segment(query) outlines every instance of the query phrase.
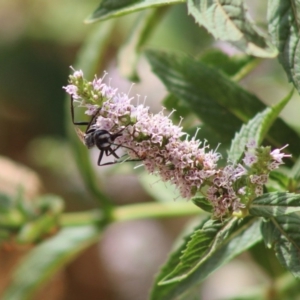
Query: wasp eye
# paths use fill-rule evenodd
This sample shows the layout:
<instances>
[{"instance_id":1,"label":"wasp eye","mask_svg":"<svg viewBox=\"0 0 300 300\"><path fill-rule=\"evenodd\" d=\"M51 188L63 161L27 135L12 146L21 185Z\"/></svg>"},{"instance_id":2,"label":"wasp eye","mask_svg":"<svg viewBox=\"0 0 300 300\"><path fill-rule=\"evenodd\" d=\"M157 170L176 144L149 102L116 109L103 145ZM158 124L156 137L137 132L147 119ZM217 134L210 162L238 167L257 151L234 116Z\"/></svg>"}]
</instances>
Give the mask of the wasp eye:
<instances>
[{"instance_id":1,"label":"wasp eye","mask_svg":"<svg viewBox=\"0 0 300 300\"><path fill-rule=\"evenodd\" d=\"M89 149L95 146L95 141L93 135L93 133L87 133L89 134L85 134L84 138L84 142L88 149L89 147Z\"/></svg>"}]
</instances>

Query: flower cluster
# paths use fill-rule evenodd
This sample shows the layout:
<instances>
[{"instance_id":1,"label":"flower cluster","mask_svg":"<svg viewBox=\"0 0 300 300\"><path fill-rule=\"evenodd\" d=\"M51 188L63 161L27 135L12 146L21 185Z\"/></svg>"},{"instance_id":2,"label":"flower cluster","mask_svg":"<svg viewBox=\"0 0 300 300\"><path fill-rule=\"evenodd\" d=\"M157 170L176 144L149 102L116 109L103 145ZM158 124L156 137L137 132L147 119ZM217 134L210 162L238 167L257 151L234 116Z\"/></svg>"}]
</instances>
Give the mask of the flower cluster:
<instances>
[{"instance_id":1,"label":"flower cluster","mask_svg":"<svg viewBox=\"0 0 300 300\"><path fill-rule=\"evenodd\" d=\"M263 186L267 183L270 171L276 169L282 163L282 158L292 156L279 152L286 147L272 151L269 147L258 147L254 140L248 142L242 162L236 166L229 164L224 169L219 169L213 179L212 183L207 190L207 198L213 206L215 217L222 217L244 208L255 198L263 194Z\"/></svg>"},{"instance_id":2,"label":"flower cluster","mask_svg":"<svg viewBox=\"0 0 300 300\"><path fill-rule=\"evenodd\" d=\"M69 85L64 88L80 106L86 107L86 114L93 116L97 114L95 122L91 125L93 129L105 130L112 134L123 132L115 139L114 144L123 146L128 155L129 159L140 159L148 172L159 175L163 181L168 181L174 184L184 198L190 198L197 193L203 193L213 206L215 217L222 217L230 215L245 207L254 198L263 193L263 186L266 182L270 171L278 167L282 162L282 158L289 156L280 152L283 148L270 152L270 147L259 147L252 141L248 143L244 158L240 164L236 165L229 164L224 168L218 170L217 163L221 156L215 151L209 149L209 145L198 140L194 137L190 139L179 125L174 125L168 116L164 115L164 110L157 114L150 113L149 108L141 104L133 105L132 100L127 94L121 93L103 82L105 75L100 79L96 78L91 82L84 79L82 71L75 71L69 78Z\"/></svg>"}]
</instances>

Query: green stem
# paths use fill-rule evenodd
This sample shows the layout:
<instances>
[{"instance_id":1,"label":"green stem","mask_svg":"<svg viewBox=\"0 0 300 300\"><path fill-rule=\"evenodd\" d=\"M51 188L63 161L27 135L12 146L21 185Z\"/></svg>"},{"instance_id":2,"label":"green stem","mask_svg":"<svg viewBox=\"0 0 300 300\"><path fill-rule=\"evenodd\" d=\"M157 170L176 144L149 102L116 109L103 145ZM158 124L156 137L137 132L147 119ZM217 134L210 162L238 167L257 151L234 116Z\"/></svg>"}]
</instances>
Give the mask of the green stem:
<instances>
[{"instance_id":1,"label":"green stem","mask_svg":"<svg viewBox=\"0 0 300 300\"><path fill-rule=\"evenodd\" d=\"M252 60L237 72L234 76L231 77L231 81L232 80L236 82L240 81L243 78L249 74L261 61L261 59L257 58L256 58Z\"/></svg>"},{"instance_id":2,"label":"green stem","mask_svg":"<svg viewBox=\"0 0 300 300\"><path fill-rule=\"evenodd\" d=\"M190 202L182 203L158 203L152 202L150 203L146 203L134 204L123 206L116 207L112 212L111 219L112 217L112 221L123 221L136 219L153 218L170 218L174 217L183 216L198 215L203 212L197 207Z\"/></svg>"},{"instance_id":3,"label":"green stem","mask_svg":"<svg viewBox=\"0 0 300 300\"><path fill-rule=\"evenodd\" d=\"M139 219L152 218L170 218L182 216L186 216L199 215L204 212L190 202L182 203L159 203L149 202L151 203L133 204L116 207L111 210L110 222L116 222ZM103 214L98 210L91 210L84 212L63 214L61 221L61 226L72 226L96 223L103 221Z\"/></svg>"},{"instance_id":4,"label":"green stem","mask_svg":"<svg viewBox=\"0 0 300 300\"><path fill-rule=\"evenodd\" d=\"M90 211L80 212L66 213L61 216L61 218L60 223L62 227L71 226L85 225L94 223L98 223L102 221L103 219L103 215L100 210L88 210Z\"/></svg>"}]
</instances>

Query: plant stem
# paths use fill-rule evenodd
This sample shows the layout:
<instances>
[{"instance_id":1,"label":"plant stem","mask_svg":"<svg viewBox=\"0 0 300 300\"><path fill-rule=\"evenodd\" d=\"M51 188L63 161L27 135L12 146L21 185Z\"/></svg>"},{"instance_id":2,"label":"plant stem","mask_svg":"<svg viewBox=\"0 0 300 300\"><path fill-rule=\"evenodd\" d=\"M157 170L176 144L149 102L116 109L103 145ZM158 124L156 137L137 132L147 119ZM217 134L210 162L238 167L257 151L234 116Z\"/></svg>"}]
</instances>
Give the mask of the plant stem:
<instances>
[{"instance_id":1,"label":"plant stem","mask_svg":"<svg viewBox=\"0 0 300 300\"><path fill-rule=\"evenodd\" d=\"M152 202L150 203L142 203L116 207L112 212L111 219L112 217L112 221L123 221L136 219L153 218L168 218L182 216L198 215L202 213L202 210L201 210L190 202L182 203L158 203Z\"/></svg>"},{"instance_id":2,"label":"plant stem","mask_svg":"<svg viewBox=\"0 0 300 300\"><path fill-rule=\"evenodd\" d=\"M233 76L230 78L234 81L237 82L239 81L250 73L261 61L261 59L257 58L252 60L248 63L242 68Z\"/></svg>"},{"instance_id":3,"label":"plant stem","mask_svg":"<svg viewBox=\"0 0 300 300\"><path fill-rule=\"evenodd\" d=\"M103 215L100 210L99 210L93 209L95 210L84 211L86 212L80 212L66 213L62 215L60 220L60 224L62 227L71 226L85 225L94 223L98 223L102 221L103 219Z\"/></svg>"},{"instance_id":4,"label":"plant stem","mask_svg":"<svg viewBox=\"0 0 300 300\"><path fill-rule=\"evenodd\" d=\"M143 203L126 205L113 208L111 212L110 223L117 222L137 219L154 218L169 218L181 216L187 216L198 215L204 212L190 202L182 203L156 203L152 202L150 203ZM96 223L103 221L103 214L98 210L91 210L85 212L67 213L62 215L61 222L61 226L74 226L87 224Z\"/></svg>"}]
</instances>

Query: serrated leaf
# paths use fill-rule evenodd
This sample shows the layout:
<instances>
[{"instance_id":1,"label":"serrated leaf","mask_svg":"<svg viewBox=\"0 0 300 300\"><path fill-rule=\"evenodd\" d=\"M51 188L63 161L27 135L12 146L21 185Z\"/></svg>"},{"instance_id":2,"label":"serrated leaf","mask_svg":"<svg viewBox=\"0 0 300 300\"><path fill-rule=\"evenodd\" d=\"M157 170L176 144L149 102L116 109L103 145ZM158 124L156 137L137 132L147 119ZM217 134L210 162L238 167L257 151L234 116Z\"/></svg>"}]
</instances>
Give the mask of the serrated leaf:
<instances>
[{"instance_id":1,"label":"serrated leaf","mask_svg":"<svg viewBox=\"0 0 300 300\"><path fill-rule=\"evenodd\" d=\"M202 196L196 196L191 199L194 204L199 207L203 210L207 212L212 213L213 209L212 205L211 204L207 199L208 198L206 198Z\"/></svg>"},{"instance_id":2,"label":"serrated leaf","mask_svg":"<svg viewBox=\"0 0 300 300\"><path fill-rule=\"evenodd\" d=\"M234 218L228 222L208 224L194 234L189 242L180 259L180 263L173 272L163 279L162 284L166 284L170 282L178 282L190 276L195 272L198 274L198 280L202 280L220 266L242 252L250 247L260 239L260 235L257 230L258 226L255 219L250 218L242 220ZM226 251L228 256L220 255ZM252 227L253 223L255 228L254 233ZM246 238L243 234L247 231ZM231 251L227 252L230 247ZM252 230L248 230L250 226Z\"/></svg>"},{"instance_id":3,"label":"serrated leaf","mask_svg":"<svg viewBox=\"0 0 300 300\"><path fill-rule=\"evenodd\" d=\"M252 118L266 107L257 97L247 92L216 69L208 66L195 59L185 55L164 52L162 51L148 50L146 55L152 67L153 71L162 81L170 92L178 98L185 102L196 115L208 126L228 141L232 139L235 133L240 130L242 124ZM299 154L299 138L295 131L286 125L281 119L277 119L270 130L268 137L269 141L277 146L289 144L289 150L297 157Z\"/></svg>"},{"instance_id":4,"label":"serrated leaf","mask_svg":"<svg viewBox=\"0 0 300 300\"><path fill-rule=\"evenodd\" d=\"M182 0L169 0L171 1L163 0L146 0L142 1L138 0L124 0L120 1L110 0L102 0L98 8L86 19L85 23L90 23L111 18L117 17L131 13L148 8L152 8L160 6L186 2Z\"/></svg>"},{"instance_id":5,"label":"serrated leaf","mask_svg":"<svg viewBox=\"0 0 300 300\"><path fill-rule=\"evenodd\" d=\"M188 0L188 9L190 14L195 18L196 22L205 27L215 38L223 41L227 41L231 43L241 50L250 55L261 57L274 57L277 55L277 51L268 42L262 32L257 28L249 17L244 1L240 0L233 0L229 1L225 0Z\"/></svg>"},{"instance_id":6,"label":"serrated leaf","mask_svg":"<svg viewBox=\"0 0 300 300\"><path fill-rule=\"evenodd\" d=\"M207 218L206 220L202 221L199 225L195 227L191 233L186 235L185 236L182 240L180 245L178 245L174 251L170 254L168 259L166 263L161 268L160 272L155 279L155 281L151 290L150 300L164 300L171 299L169 295L171 293L172 295L172 291L174 288L174 284L167 285L161 286L157 284L168 274L174 270L174 269L180 261L180 257L182 252L186 247L191 235L195 231L196 231L204 226L203 225L207 222Z\"/></svg>"},{"instance_id":7,"label":"serrated leaf","mask_svg":"<svg viewBox=\"0 0 300 300\"><path fill-rule=\"evenodd\" d=\"M291 193L281 192L275 192L271 193L264 194L254 199L249 208L250 215L257 216L266 217L279 216L289 214L300 211L300 195Z\"/></svg>"},{"instance_id":8,"label":"serrated leaf","mask_svg":"<svg viewBox=\"0 0 300 300\"><path fill-rule=\"evenodd\" d=\"M239 71L253 61L254 59L253 57L245 55L236 55L230 56L220 50L216 49L210 49L210 50L204 53L200 58L201 62L205 63L206 64L217 68L229 76L232 76L239 72Z\"/></svg>"},{"instance_id":9,"label":"serrated leaf","mask_svg":"<svg viewBox=\"0 0 300 300\"><path fill-rule=\"evenodd\" d=\"M10 285L5 292L1 299L4 300L19 300L32 299L32 297L38 288L48 280L52 275L69 262L82 251L97 241L101 228L93 225L82 225L84 226L67 227L61 230L57 235L36 247L28 254L17 268Z\"/></svg>"},{"instance_id":10,"label":"serrated leaf","mask_svg":"<svg viewBox=\"0 0 300 300\"><path fill-rule=\"evenodd\" d=\"M272 218L262 223L262 233L266 244L269 248L273 247L276 255L281 264L292 273L295 277L300 278L300 230L299 232L300 224L300 217L296 214L290 214Z\"/></svg>"},{"instance_id":11,"label":"serrated leaf","mask_svg":"<svg viewBox=\"0 0 300 300\"><path fill-rule=\"evenodd\" d=\"M299 93L300 91L300 56L299 31L300 17L299 13L300 9L300 5L299 1L294 1L268 0L268 26L269 32L272 38L272 41L279 51L279 60L288 76L289 80L293 82Z\"/></svg>"},{"instance_id":12,"label":"serrated leaf","mask_svg":"<svg viewBox=\"0 0 300 300\"><path fill-rule=\"evenodd\" d=\"M228 154L228 160L236 164L244 152L246 145L249 141L254 140L258 146L263 140L269 129L275 121L279 114L291 98L293 93L293 89L286 97L275 106L266 108L263 112L259 113L245 125L243 125L240 131L235 136Z\"/></svg>"},{"instance_id":13,"label":"serrated leaf","mask_svg":"<svg viewBox=\"0 0 300 300\"><path fill-rule=\"evenodd\" d=\"M231 101L237 96L245 101L238 101L244 104L245 102L258 104L257 109L261 108L261 104L252 100L250 94L242 95L243 91L234 83L230 81L227 77L211 67L207 66L199 61L185 55L175 54L152 50L145 52L155 74L159 77L171 93L185 102L196 115L206 124L229 139L242 124L238 117L234 116L229 110L229 103L225 104L227 101ZM249 96L247 100L245 98Z\"/></svg>"},{"instance_id":14,"label":"serrated leaf","mask_svg":"<svg viewBox=\"0 0 300 300\"><path fill-rule=\"evenodd\" d=\"M176 269L162 280L159 284L164 284L161 288L164 293L157 293L157 298L151 298L157 300L169 300L173 299L204 279L214 271L237 255L249 248L261 239L261 235L259 230L260 222L258 219L247 218L243 220L232 219L218 226L217 221L208 221L206 225L209 225L205 229L204 236L200 234L201 229L195 232L178 264Z\"/></svg>"}]
</instances>

